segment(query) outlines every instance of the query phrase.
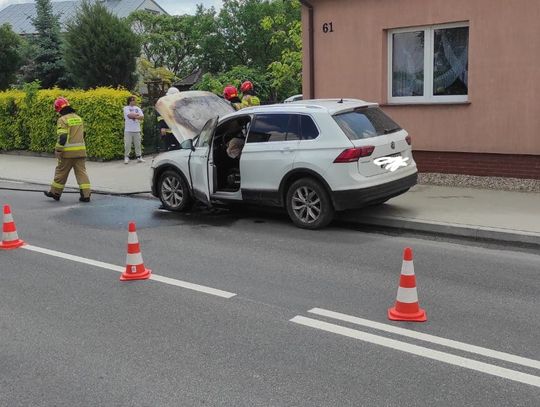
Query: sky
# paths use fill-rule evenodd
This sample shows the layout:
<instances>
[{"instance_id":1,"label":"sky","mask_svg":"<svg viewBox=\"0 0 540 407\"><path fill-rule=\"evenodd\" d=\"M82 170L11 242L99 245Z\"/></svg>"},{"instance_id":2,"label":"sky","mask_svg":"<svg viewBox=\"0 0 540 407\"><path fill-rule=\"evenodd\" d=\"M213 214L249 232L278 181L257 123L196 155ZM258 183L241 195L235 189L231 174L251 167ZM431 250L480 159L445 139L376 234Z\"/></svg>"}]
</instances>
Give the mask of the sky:
<instances>
[{"instance_id":1,"label":"sky","mask_svg":"<svg viewBox=\"0 0 540 407\"><path fill-rule=\"evenodd\" d=\"M206 8L213 6L218 10L220 9L223 0L154 0L170 14L194 14L197 4L203 4ZM0 0L0 10L4 8L9 5L13 4L33 2L32 0Z\"/></svg>"}]
</instances>

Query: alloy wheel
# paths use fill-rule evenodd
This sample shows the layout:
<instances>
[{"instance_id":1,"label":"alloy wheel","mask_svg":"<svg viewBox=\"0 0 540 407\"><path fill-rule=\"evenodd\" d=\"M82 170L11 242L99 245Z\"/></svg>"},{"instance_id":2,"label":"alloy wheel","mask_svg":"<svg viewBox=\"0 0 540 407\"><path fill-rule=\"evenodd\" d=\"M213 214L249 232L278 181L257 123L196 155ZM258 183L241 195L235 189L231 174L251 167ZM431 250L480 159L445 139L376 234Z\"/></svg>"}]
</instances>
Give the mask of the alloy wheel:
<instances>
[{"instance_id":1,"label":"alloy wheel","mask_svg":"<svg viewBox=\"0 0 540 407\"><path fill-rule=\"evenodd\" d=\"M162 198L165 203L172 208L176 208L181 205L184 197L184 191L181 182L179 178L171 175L164 178L162 182L161 192Z\"/></svg>"},{"instance_id":2,"label":"alloy wheel","mask_svg":"<svg viewBox=\"0 0 540 407\"><path fill-rule=\"evenodd\" d=\"M322 207L321 200L316 191L308 186L301 186L295 190L292 199L292 208L296 217L304 223L309 224L317 221L321 215Z\"/></svg>"}]
</instances>

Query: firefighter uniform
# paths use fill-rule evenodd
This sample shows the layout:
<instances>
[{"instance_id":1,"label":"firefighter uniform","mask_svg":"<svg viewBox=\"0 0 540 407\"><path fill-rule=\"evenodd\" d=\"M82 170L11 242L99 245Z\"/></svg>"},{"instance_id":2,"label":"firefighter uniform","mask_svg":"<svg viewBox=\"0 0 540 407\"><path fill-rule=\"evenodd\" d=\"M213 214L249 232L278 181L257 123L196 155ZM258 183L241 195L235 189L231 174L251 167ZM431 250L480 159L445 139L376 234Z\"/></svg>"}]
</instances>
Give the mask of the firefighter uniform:
<instances>
[{"instance_id":1,"label":"firefighter uniform","mask_svg":"<svg viewBox=\"0 0 540 407\"><path fill-rule=\"evenodd\" d=\"M244 81L241 85L240 89L243 94L243 97L241 103L241 108L256 106L260 106L260 99L254 95L254 86L252 82L248 80L249 81Z\"/></svg>"},{"instance_id":2,"label":"firefighter uniform","mask_svg":"<svg viewBox=\"0 0 540 407\"><path fill-rule=\"evenodd\" d=\"M91 185L85 168L86 154L86 148L84 138L84 129L82 120L76 113L73 112L60 116L57 123L57 131L58 139L55 148L55 154L58 158L58 164L55 170L55 174L54 179L51 185L50 194L59 198L62 193L70 171L74 169L75 176L80 188L81 201L88 201L91 194Z\"/></svg>"},{"instance_id":3,"label":"firefighter uniform","mask_svg":"<svg viewBox=\"0 0 540 407\"><path fill-rule=\"evenodd\" d=\"M254 106L259 106L260 104L260 99L256 96L248 94L247 94L243 96L241 105L243 109L244 108Z\"/></svg>"}]
</instances>

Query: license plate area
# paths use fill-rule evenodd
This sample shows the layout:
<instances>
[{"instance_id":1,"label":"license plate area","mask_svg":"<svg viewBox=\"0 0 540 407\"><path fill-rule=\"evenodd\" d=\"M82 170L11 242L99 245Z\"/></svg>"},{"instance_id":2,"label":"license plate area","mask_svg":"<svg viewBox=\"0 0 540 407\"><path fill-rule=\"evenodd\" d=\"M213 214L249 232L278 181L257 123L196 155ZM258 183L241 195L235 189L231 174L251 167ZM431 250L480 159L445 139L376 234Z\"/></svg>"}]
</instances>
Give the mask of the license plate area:
<instances>
[{"instance_id":1,"label":"license plate area","mask_svg":"<svg viewBox=\"0 0 540 407\"><path fill-rule=\"evenodd\" d=\"M397 157L401 157L401 153L399 152L397 153L390 154L383 156L386 157L393 157L391 158ZM380 165L380 167L381 169L385 169L385 166L388 164L384 164Z\"/></svg>"}]
</instances>

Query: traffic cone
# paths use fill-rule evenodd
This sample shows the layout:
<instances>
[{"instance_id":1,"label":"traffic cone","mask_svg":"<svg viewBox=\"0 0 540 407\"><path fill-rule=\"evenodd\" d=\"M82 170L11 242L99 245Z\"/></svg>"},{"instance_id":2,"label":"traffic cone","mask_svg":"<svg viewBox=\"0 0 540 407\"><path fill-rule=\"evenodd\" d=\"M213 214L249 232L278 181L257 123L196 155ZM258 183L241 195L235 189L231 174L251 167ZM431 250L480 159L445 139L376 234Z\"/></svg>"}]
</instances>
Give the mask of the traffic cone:
<instances>
[{"instance_id":1,"label":"traffic cone","mask_svg":"<svg viewBox=\"0 0 540 407\"><path fill-rule=\"evenodd\" d=\"M24 240L19 239L18 236L9 205L4 205L3 216L3 225L2 242L0 242L0 249L5 249L5 250L18 248L25 244Z\"/></svg>"},{"instance_id":2,"label":"traffic cone","mask_svg":"<svg viewBox=\"0 0 540 407\"><path fill-rule=\"evenodd\" d=\"M416 287L416 281L413 262L413 253L411 248L405 248L400 278L400 282L397 294L397 299L394 307L390 308L388 311L388 318L391 320L401 321L424 322L427 320L425 310L420 308L419 305Z\"/></svg>"},{"instance_id":3,"label":"traffic cone","mask_svg":"<svg viewBox=\"0 0 540 407\"><path fill-rule=\"evenodd\" d=\"M126 268L120 279L121 281L138 280L148 279L151 274L151 270L145 268L140 248L136 231L136 227L134 222L130 222L129 225L128 241L126 261Z\"/></svg>"}]
</instances>

